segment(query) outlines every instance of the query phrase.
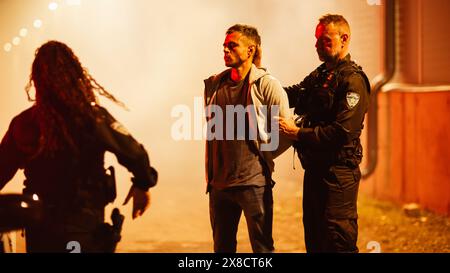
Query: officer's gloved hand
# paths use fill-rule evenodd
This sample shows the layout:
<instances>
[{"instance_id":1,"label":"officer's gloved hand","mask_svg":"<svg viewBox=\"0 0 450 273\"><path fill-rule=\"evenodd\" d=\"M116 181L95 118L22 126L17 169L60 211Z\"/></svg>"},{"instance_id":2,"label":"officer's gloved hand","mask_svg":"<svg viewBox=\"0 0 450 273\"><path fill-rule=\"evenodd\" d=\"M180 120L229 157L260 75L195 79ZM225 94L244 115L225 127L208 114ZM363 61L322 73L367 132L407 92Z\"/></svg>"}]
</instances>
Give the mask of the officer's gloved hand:
<instances>
[{"instance_id":1,"label":"officer's gloved hand","mask_svg":"<svg viewBox=\"0 0 450 273\"><path fill-rule=\"evenodd\" d=\"M133 207L132 218L134 219L138 217L143 215L143 214L150 206L150 202L151 198L150 191L145 191L133 185L134 186L131 186L130 190L125 200L123 205L127 204L132 197L133 199Z\"/></svg>"}]
</instances>

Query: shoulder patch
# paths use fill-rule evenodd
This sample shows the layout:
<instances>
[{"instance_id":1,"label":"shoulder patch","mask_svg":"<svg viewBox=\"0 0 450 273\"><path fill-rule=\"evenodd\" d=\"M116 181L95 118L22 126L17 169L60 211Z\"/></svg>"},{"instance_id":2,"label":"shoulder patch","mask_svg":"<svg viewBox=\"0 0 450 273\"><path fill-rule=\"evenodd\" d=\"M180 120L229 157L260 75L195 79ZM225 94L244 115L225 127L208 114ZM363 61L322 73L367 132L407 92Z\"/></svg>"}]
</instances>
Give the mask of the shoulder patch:
<instances>
[{"instance_id":1,"label":"shoulder patch","mask_svg":"<svg viewBox=\"0 0 450 273\"><path fill-rule=\"evenodd\" d=\"M358 93L354 92L348 91L346 95L346 97L347 103L350 109L354 108L358 103L360 99L360 95Z\"/></svg>"},{"instance_id":2,"label":"shoulder patch","mask_svg":"<svg viewBox=\"0 0 450 273\"><path fill-rule=\"evenodd\" d=\"M110 125L111 128L117 132L126 136L129 136L130 134L126 128L121 124L118 122L116 121Z\"/></svg>"}]
</instances>

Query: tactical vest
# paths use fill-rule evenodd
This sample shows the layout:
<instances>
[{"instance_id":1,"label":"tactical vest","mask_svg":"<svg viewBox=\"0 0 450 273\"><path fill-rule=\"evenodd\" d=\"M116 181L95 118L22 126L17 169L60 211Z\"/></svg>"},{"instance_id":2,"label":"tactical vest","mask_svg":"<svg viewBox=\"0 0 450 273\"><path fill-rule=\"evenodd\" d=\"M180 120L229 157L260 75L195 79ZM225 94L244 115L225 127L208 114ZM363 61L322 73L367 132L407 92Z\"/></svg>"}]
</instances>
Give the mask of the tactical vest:
<instances>
[{"instance_id":1,"label":"tactical vest","mask_svg":"<svg viewBox=\"0 0 450 273\"><path fill-rule=\"evenodd\" d=\"M331 70L327 70L324 64L320 66L307 77L303 83L302 94L295 109L295 114L299 115L297 122L297 126L304 128L313 128L317 126L326 126L336 121L338 109L338 102L345 98L347 91L344 85L345 79L355 73L360 74L365 81L370 95L370 82L360 66L352 61L341 64L336 68ZM356 168L360 163L362 159L362 147L359 140L363 127L362 123L360 129L350 132L350 140L342 146L334 147L313 148L301 145L297 142L294 146L297 150L302 164L305 169L310 168L317 168L334 165L345 165L351 168Z\"/></svg>"}]
</instances>

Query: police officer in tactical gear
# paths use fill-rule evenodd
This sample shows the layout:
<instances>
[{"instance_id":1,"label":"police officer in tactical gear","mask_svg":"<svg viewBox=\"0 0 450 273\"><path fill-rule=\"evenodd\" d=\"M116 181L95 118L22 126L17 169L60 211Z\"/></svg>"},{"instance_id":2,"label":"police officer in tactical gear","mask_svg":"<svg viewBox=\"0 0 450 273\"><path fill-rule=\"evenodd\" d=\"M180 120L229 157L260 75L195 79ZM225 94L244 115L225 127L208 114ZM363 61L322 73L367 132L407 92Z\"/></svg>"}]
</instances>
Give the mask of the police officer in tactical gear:
<instances>
[{"instance_id":1,"label":"police officer in tactical gear","mask_svg":"<svg viewBox=\"0 0 450 273\"><path fill-rule=\"evenodd\" d=\"M280 118L280 131L295 141L295 146L304 169L303 219L307 252L358 252L357 244L357 198L359 183L361 176L359 166L362 156L362 150L360 139L365 114L368 108L370 95L370 84L365 74L359 66L351 60L348 51L351 36L349 24L343 16L329 14L320 18L315 34L317 41L316 45L318 56L323 63L299 84L285 88L289 98L290 105L298 116L297 121Z\"/></svg>"},{"instance_id":2,"label":"police officer in tactical gear","mask_svg":"<svg viewBox=\"0 0 450 273\"><path fill-rule=\"evenodd\" d=\"M131 188L124 204L133 198L133 218L141 215L148 207L150 203L149 188L155 186L157 179L157 171L152 168L146 151L106 109L99 105L95 92L119 104L117 100L93 79L70 48L61 42L51 41L41 46L36 52L29 83L26 89L28 93L34 83L36 101L34 105L14 118L0 145L0 190L13 178L18 169L23 169L26 179L24 183L24 194L30 196L38 196L44 208L42 218L37 224L26 228L27 252L68 252L66 248L69 242L78 242L82 252L112 252L121 236L117 232L121 227L123 218L116 210L113 216L114 227L104 225L104 207L115 199L115 182L112 173L106 173L104 167L104 155L106 151L114 153L120 163L134 175Z\"/></svg>"}]
</instances>

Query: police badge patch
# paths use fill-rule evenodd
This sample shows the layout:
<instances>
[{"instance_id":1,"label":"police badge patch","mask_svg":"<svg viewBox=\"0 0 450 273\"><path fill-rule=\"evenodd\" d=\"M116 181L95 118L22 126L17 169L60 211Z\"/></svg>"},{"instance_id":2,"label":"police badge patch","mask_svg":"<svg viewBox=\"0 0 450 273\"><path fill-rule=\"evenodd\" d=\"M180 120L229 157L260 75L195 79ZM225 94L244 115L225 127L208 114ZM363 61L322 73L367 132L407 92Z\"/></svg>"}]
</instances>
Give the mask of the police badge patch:
<instances>
[{"instance_id":1,"label":"police badge patch","mask_svg":"<svg viewBox=\"0 0 450 273\"><path fill-rule=\"evenodd\" d=\"M352 92L348 92L346 96L347 102L348 105L350 109L354 108L358 103L360 99L360 95L358 93Z\"/></svg>"}]
</instances>

